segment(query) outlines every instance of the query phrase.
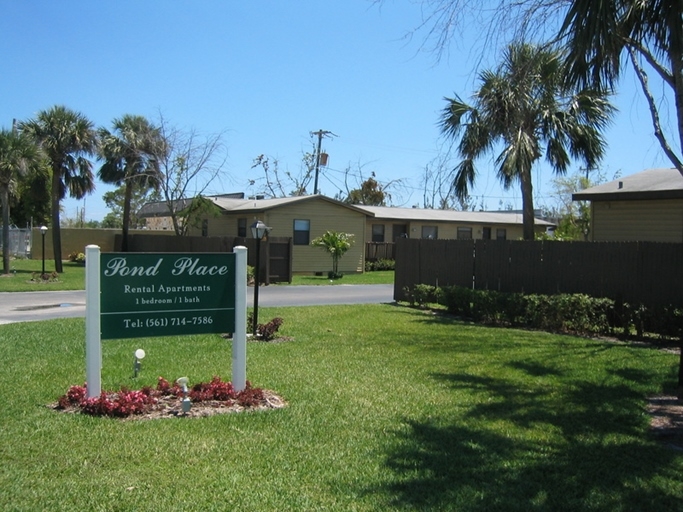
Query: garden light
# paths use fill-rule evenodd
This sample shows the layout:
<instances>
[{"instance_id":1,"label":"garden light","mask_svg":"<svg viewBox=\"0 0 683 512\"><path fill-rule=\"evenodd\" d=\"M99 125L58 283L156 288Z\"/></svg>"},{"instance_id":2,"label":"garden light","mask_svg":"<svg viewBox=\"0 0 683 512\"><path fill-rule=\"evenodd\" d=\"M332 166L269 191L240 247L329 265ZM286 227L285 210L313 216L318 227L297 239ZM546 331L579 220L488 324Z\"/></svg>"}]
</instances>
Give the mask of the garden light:
<instances>
[{"instance_id":1,"label":"garden light","mask_svg":"<svg viewBox=\"0 0 683 512\"><path fill-rule=\"evenodd\" d=\"M183 393L182 406L182 410L183 414L187 414L191 408L191 402L188 396L188 385L189 379L186 377L181 377L176 381L179 386L181 386Z\"/></svg>"},{"instance_id":2,"label":"garden light","mask_svg":"<svg viewBox=\"0 0 683 512\"><path fill-rule=\"evenodd\" d=\"M142 349L137 349L134 354L134 378L137 378L139 372L141 368L141 361L145 356L146 355L144 350Z\"/></svg>"}]
</instances>

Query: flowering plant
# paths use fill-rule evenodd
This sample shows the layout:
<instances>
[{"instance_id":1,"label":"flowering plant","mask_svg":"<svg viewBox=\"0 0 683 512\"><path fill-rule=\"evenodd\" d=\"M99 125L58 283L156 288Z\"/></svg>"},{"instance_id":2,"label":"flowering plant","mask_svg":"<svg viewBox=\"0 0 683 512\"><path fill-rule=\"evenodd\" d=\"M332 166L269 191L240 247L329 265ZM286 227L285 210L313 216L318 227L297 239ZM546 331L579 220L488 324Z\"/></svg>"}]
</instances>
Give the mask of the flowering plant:
<instances>
[{"instance_id":1,"label":"flowering plant","mask_svg":"<svg viewBox=\"0 0 683 512\"><path fill-rule=\"evenodd\" d=\"M58 398L57 409L76 409L83 413L95 416L126 417L148 413L154 410L162 398L178 399L183 397L184 393L181 387L176 383L172 385L164 377L159 377L156 389L148 386L144 387L140 390L130 390L124 387L118 392L103 392L97 397L87 398L87 386L71 386L67 393ZM190 400L195 403L206 402L221 402L228 406L236 404L245 407L252 407L258 404L264 397L263 389L253 388L248 381L245 389L240 392L236 392L231 382L222 381L219 376L214 376L210 382L195 384L188 393Z\"/></svg>"}]
</instances>

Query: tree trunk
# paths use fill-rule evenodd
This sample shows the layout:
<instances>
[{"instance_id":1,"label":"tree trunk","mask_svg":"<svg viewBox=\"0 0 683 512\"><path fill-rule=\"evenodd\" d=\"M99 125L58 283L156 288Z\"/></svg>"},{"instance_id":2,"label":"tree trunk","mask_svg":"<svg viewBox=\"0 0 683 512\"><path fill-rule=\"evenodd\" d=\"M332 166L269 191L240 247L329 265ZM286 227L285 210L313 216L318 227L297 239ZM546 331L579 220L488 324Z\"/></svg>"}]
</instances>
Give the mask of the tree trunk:
<instances>
[{"instance_id":1,"label":"tree trunk","mask_svg":"<svg viewBox=\"0 0 683 512\"><path fill-rule=\"evenodd\" d=\"M132 194L133 183L132 180L127 180L125 183L125 191L123 209L123 214L122 239L121 252L128 252L128 241L130 218L130 209Z\"/></svg>"},{"instance_id":2,"label":"tree trunk","mask_svg":"<svg viewBox=\"0 0 683 512\"><path fill-rule=\"evenodd\" d=\"M61 249L60 212L60 207L61 199L60 195L61 183L61 165L55 164L52 170L52 187L51 191L52 201L51 207L53 252L56 273L63 273Z\"/></svg>"},{"instance_id":3,"label":"tree trunk","mask_svg":"<svg viewBox=\"0 0 683 512\"><path fill-rule=\"evenodd\" d=\"M533 241L535 236L534 229L534 217L533 194L533 189L530 169L520 173L521 188L523 205L523 239L529 241Z\"/></svg>"},{"instance_id":4,"label":"tree trunk","mask_svg":"<svg viewBox=\"0 0 683 512\"><path fill-rule=\"evenodd\" d=\"M2 233L2 244L3 248L2 252L3 262L3 273L8 275L10 270L9 231L9 215L10 211L9 202L9 189L3 185L1 194L2 196L0 201L2 208L2 220L3 224Z\"/></svg>"},{"instance_id":5,"label":"tree trunk","mask_svg":"<svg viewBox=\"0 0 683 512\"><path fill-rule=\"evenodd\" d=\"M676 45L677 52L672 50L670 55L672 66L674 89L675 110L676 110L678 133L678 138L680 154L683 155L683 58L680 45ZM678 167L679 172L683 175L683 168Z\"/></svg>"},{"instance_id":6,"label":"tree trunk","mask_svg":"<svg viewBox=\"0 0 683 512\"><path fill-rule=\"evenodd\" d=\"M679 348L680 350L679 362L678 383L679 395L683 390L683 332L680 336Z\"/></svg>"}]
</instances>

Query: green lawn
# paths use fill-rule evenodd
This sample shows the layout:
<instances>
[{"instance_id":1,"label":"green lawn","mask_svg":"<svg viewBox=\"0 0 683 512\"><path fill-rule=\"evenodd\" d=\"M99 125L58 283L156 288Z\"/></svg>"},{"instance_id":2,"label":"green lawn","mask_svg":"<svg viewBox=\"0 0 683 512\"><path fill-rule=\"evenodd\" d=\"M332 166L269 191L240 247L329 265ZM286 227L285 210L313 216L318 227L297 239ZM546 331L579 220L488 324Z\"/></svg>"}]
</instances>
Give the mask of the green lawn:
<instances>
[{"instance_id":1,"label":"green lawn","mask_svg":"<svg viewBox=\"0 0 683 512\"><path fill-rule=\"evenodd\" d=\"M394 280L394 271L375 271L371 272L366 272L362 274L345 274L342 278L334 280L329 280L326 276L294 275L292 281L291 285L337 285L360 284L393 284Z\"/></svg>"},{"instance_id":2,"label":"green lawn","mask_svg":"<svg viewBox=\"0 0 683 512\"><path fill-rule=\"evenodd\" d=\"M0 509L4 511L138 511L311 510L606 511L681 510L683 501L683 453L664 448L649 437L645 398L675 384L678 357L652 349L550 334L474 326L418 310L389 305L262 309L262 318L283 317L282 333L294 341L248 344L248 377L254 385L274 390L290 402L286 409L194 419L123 421L54 412L45 406L73 385L84 381L84 320L72 319L0 326L0 389L3 397L0 409ZM171 380L186 375L192 383L210 379L214 374L230 379L231 344L216 334L187 337L108 341L103 344L103 388L152 386L160 374ZM139 379L132 380L133 351L141 346L147 353Z\"/></svg>"},{"instance_id":3,"label":"green lawn","mask_svg":"<svg viewBox=\"0 0 683 512\"><path fill-rule=\"evenodd\" d=\"M67 261L63 262L63 273L58 275L56 280L43 281L39 277L42 270L42 260L15 259L11 261L10 276L0 276L0 292L7 291L18 291L76 290L85 289L85 267L75 263ZM337 280L331 281L325 276L294 276L291 285L330 285L353 284L392 284L394 280L394 271L378 271L361 274L349 274ZM46 261L46 273L51 273L54 269L54 261Z\"/></svg>"},{"instance_id":4,"label":"green lawn","mask_svg":"<svg viewBox=\"0 0 683 512\"><path fill-rule=\"evenodd\" d=\"M63 273L57 275L56 279L44 280L40 278L42 271L42 260L18 259L11 259L10 275L0 275L0 292L52 291L59 290L85 290L85 266L69 261L63 261ZM45 274L51 274L55 269L54 261L49 260L45 262Z\"/></svg>"}]
</instances>

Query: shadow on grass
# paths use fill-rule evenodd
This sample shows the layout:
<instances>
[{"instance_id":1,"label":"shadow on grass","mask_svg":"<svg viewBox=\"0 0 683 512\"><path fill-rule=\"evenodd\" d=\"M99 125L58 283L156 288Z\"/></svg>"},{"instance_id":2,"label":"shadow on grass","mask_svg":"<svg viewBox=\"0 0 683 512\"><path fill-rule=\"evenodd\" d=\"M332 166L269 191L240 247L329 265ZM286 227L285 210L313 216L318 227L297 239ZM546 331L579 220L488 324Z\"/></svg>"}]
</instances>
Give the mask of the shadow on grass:
<instances>
[{"instance_id":1,"label":"shadow on grass","mask_svg":"<svg viewBox=\"0 0 683 512\"><path fill-rule=\"evenodd\" d=\"M435 379L449 384L456 390L468 390L472 398L471 407L464 404L463 412L444 411L443 415L422 420L406 419L402 428L395 433L397 441L386 457L385 465L393 475L392 482L365 492L383 495L389 507L422 510L509 511L550 510L554 511L599 510L681 510L683 487L680 482L681 454L661 449L647 439L647 420L644 416L639 394L626 384L596 384L589 382L567 381L566 390L555 386L518 389L513 382L488 376L436 374ZM553 375L555 370L537 364L529 365L515 363L519 370L532 375Z\"/></svg>"}]
</instances>

